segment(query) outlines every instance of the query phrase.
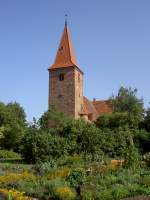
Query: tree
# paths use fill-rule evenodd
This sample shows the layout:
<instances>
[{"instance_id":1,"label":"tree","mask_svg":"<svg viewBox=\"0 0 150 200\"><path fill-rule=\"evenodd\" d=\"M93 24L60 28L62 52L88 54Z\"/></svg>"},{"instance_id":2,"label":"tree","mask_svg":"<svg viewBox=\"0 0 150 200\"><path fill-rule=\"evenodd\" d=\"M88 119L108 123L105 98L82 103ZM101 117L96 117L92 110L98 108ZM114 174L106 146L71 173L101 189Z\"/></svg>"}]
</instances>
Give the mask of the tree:
<instances>
[{"instance_id":1,"label":"tree","mask_svg":"<svg viewBox=\"0 0 150 200\"><path fill-rule=\"evenodd\" d=\"M51 128L51 129L53 128L58 129L64 126L69 123L74 119L70 117L69 117L62 112L57 111L56 109L52 107L53 108L51 108L43 114L39 120L38 121L39 126L42 130L47 131Z\"/></svg>"},{"instance_id":2,"label":"tree","mask_svg":"<svg viewBox=\"0 0 150 200\"><path fill-rule=\"evenodd\" d=\"M0 144L2 148L6 149L10 150L8 149L18 150L20 142L24 134L25 129L26 125L26 116L24 110L18 103L14 102L15 103L10 103L6 105L4 103L0 103L0 126L3 127L3 136L4 137L0 138Z\"/></svg>"},{"instance_id":3,"label":"tree","mask_svg":"<svg viewBox=\"0 0 150 200\"><path fill-rule=\"evenodd\" d=\"M39 161L44 162L50 161L53 159L57 159L62 156L68 153L68 145L65 139L56 135L52 135L49 131L49 133L44 131L43 130L32 127L28 127L27 131L22 140L21 151L22 154L26 161L30 163L35 163Z\"/></svg>"},{"instance_id":4,"label":"tree","mask_svg":"<svg viewBox=\"0 0 150 200\"><path fill-rule=\"evenodd\" d=\"M146 114L143 121L143 128L147 129L145 130L149 132L150 132L150 109L149 107L146 111Z\"/></svg>"},{"instance_id":5,"label":"tree","mask_svg":"<svg viewBox=\"0 0 150 200\"><path fill-rule=\"evenodd\" d=\"M0 139L4 137L3 133L4 133L5 128L2 126L0 128Z\"/></svg>"},{"instance_id":6,"label":"tree","mask_svg":"<svg viewBox=\"0 0 150 200\"><path fill-rule=\"evenodd\" d=\"M111 97L110 101L111 100L112 107L114 112L127 112L130 117L133 121L133 126L137 126L139 123L139 122L143 120L144 114L143 100L138 98L137 95L137 89L132 89L130 86L129 88L121 87L119 90L117 95L112 97Z\"/></svg>"},{"instance_id":7,"label":"tree","mask_svg":"<svg viewBox=\"0 0 150 200\"><path fill-rule=\"evenodd\" d=\"M127 112L124 112L120 113L116 112L114 113L107 113L102 115L98 117L95 123L98 126L96 127L103 128L108 128L113 129L121 127L132 127L133 123L132 116L131 118Z\"/></svg>"}]
</instances>

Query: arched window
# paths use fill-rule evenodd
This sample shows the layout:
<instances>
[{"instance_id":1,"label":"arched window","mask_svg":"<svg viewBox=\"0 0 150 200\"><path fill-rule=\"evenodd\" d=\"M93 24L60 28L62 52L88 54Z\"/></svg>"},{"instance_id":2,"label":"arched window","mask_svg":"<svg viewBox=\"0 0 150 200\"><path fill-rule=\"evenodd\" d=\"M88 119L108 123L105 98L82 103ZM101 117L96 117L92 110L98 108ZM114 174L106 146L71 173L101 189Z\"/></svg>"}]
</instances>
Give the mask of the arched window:
<instances>
[{"instance_id":1,"label":"arched window","mask_svg":"<svg viewBox=\"0 0 150 200\"><path fill-rule=\"evenodd\" d=\"M62 73L60 74L59 75L59 81L64 81L64 74Z\"/></svg>"}]
</instances>

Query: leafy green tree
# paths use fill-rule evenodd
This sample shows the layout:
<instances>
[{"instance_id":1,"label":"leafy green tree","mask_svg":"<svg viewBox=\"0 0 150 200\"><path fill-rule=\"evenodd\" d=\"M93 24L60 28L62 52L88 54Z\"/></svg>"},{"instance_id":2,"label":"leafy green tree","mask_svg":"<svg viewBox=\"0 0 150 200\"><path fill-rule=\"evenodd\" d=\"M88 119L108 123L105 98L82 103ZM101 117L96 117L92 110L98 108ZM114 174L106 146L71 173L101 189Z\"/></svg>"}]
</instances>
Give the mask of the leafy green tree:
<instances>
[{"instance_id":1,"label":"leafy green tree","mask_svg":"<svg viewBox=\"0 0 150 200\"><path fill-rule=\"evenodd\" d=\"M126 112L119 112L121 113L116 112L114 113L107 113L102 115L98 117L95 123L98 126L96 127L103 128L108 128L112 129L122 127L132 127L133 125L133 121L131 116Z\"/></svg>"},{"instance_id":2,"label":"leafy green tree","mask_svg":"<svg viewBox=\"0 0 150 200\"><path fill-rule=\"evenodd\" d=\"M111 100L112 107L114 112L127 112L132 120L133 122L133 126L137 126L139 123L139 122L143 120L144 114L143 100L138 98L137 95L137 89L132 89L130 86L129 88L121 87L119 90L117 95L112 97L111 97L110 101Z\"/></svg>"},{"instance_id":3,"label":"leafy green tree","mask_svg":"<svg viewBox=\"0 0 150 200\"><path fill-rule=\"evenodd\" d=\"M51 108L42 115L38 122L41 129L44 130L48 131L51 127L52 130L53 128L56 129L61 129L61 127L63 127L67 124L71 122L73 119L67 116L62 112L57 111L56 109L52 107L53 108Z\"/></svg>"},{"instance_id":4,"label":"leafy green tree","mask_svg":"<svg viewBox=\"0 0 150 200\"><path fill-rule=\"evenodd\" d=\"M5 128L3 126L1 127L0 128L0 139L4 137L3 133L4 133Z\"/></svg>"},{"instance_id":5,"label":"leafy green tree","mask_svg":"<svg viewBox=\"0 0 150 200\"><path fill-rule=\"evenodd\" d=\"M6 105L6 107L11 114L12 116L13 114L13 118L14 116L16 122L21 126L25 126L26 122L26 115L24 110L23 107L21 107L19 103L16 102L12 103L13 102L9 103Z\"/></svg>"},{"instance_id":6,"label":"leafy green tree","mask_svg":"<svg viewBox=\"0 0 150 200\"><path fill-rule=\"evenodd\" d=\"M60 136L58 137L64 138L68 145L68 154L72 155L75 154L82 154L86 155L89 154L91 155L93 159L99 154L101 156L102 152L100 148L100 144L101 140L99 132L100 131L94 124L90 124L82 120L76 120L72 118L68 117L62 113L58 112L54 110L49 110L48 112L44 113L44 115L39 119L41 130L43 130L50 133L50 134ZM48 129L48 124L53 125L49 127Z\"/></svg>"},{"instance_id":7,"label":"leafy green tree","mask_svg":"<svg viewBox=\"0 0 150 200\"><path fill-rule=\"evenodd\" d=\"M132 136L129 136L128 139L128 145L124 152L124 167L128 168L132 168L136 170L140 167L140 156L138 148L134 145Z\"/></svg>"},{"instance_id":8,"label":"leafy green tree","mask_svg":"<svg viewBox=\"0 0 150 200\"><path fill-rule=\"evenodd\" d=\"M52 135L49 133L42 131L42 130L31 127L29 127L27 131L22 140L21 152L24 158L30 163L35 163L39 161L44 162L50 161L54 159L57 159L62 156L67 154L68 150L68 145L65 139L56 135Z\"/></svg>"},{"instance_id":9,"label":"leafy green tree","mask_svg":"<svg viewBox=\"0 0 150 200\"><path fill-rule=\"evenodd\" d=\"M3 127L3 137L0 138L0 144L2 148L6 149L10 150L8 149L18 150L20 142L24 134L24 133L26 126L26 118L25 113L23 109L18 103L14 102L15 103L10 103L6 105L2 103L0 103L0 126Z\"/></svg>"},{"instance_id":10,"label":"leafy green tree","mask_svg":"<svg viewBox=\"0 0 150 200\"><path fill-rule=\"evenodd\" d=\"M143 123L142 122L143 127L144 129L145 127L146 131L150 132L150 109L149 107L146 111L146 114L144 118Z\"/></svg>"}]
</instances>

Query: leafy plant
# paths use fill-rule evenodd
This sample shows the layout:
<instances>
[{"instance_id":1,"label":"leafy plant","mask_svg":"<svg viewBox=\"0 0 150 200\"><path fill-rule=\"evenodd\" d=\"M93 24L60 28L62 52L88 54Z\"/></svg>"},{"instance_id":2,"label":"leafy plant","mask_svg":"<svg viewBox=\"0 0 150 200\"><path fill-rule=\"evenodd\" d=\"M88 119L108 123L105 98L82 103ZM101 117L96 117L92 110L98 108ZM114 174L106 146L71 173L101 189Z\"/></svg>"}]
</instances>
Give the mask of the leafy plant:
<instances>
[{"instance_id":1,"label":"leafy plant","mask_svg":"<svg viewBox=\"0 0 150 200\"><path fill-rule=\"evenodd\" d=\"M21 159L21 155L18 153L12 151L4 150L0 150L0 158L10 158Z\"/></svg>"},{"instance_id":2,"label":"leafy plant","mask_svg":"<svg viewBox=\"0 0 150 200\"><path fill-rule=\"evenodd\" d=\"M150 152L147 153L143 155L143 159L148 167L150 167Z\"/></svg>"}]
</instances>

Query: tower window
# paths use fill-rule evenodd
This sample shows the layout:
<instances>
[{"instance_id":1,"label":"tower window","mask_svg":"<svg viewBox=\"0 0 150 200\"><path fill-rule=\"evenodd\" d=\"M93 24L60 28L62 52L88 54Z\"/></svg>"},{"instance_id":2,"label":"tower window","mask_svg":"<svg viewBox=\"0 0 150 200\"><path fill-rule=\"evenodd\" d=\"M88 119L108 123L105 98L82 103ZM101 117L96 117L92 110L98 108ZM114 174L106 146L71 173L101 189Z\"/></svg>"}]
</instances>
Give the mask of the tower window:
<instances>
[{"instance_id":1,"label":"tower window","mask_svg":"<svg viewBox=\"0 0 150 200\"><path fill-rule=\"evenodd\" d=\"M59 51L62 51L63 50L63 46L60 46L59 49Z\"/></svg>"},{"instance_id":2,"label":"tower window","mask_svg":"<svg viewBox=\"0 0 150 200\"><path fill-rule=\"evenodd\" d=\"M64 81L64 74L62 72L59 76L59 81Z\"/></svg>"}]
</instances>

